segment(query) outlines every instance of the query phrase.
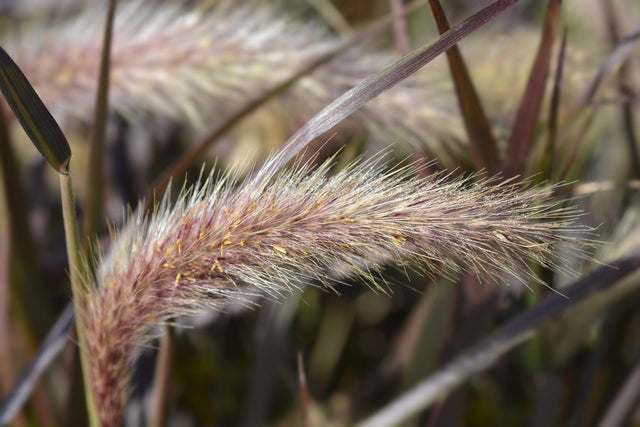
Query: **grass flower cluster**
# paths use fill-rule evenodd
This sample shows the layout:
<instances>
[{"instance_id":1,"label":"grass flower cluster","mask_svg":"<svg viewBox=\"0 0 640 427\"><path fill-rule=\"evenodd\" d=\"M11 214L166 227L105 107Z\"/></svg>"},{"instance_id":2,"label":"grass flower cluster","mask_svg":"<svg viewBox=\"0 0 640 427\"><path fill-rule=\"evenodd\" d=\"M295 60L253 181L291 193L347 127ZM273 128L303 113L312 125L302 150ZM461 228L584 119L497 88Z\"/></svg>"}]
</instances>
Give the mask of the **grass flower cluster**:
<instances>
[{"instance_id":1,"label":"grass flower cluster","mask_svg":"<svg viewBox=\"0 0 640 427\"><path fill-rule=\"evenodd\" d=\"M378 270L389 263L405 268L419 268L434 273L456 262L486 278L503 272L519 275L530 258L547 265L553 264L555 242L571 238L573 211L544 200L549 196L549 189L525 189L509 184L491 185L466 179L447 180L444 176L417 178L414 165L384 171L377 162L367 161L357 163L329 177L330 162L315 169L304 166L285 171L266 181L258 177L241 184L236 189L224 178L215 184L211 176L195 189L183 192L174 206L169 207L166 199L150 217L138 213L115 238L109 253L101 262L88 294L78 304L86 328L87 350L91 367L91 382L103 425L115 425L122 416L127 387L127 366L136 350L153 336L154 328L166 320L207 307L221 308L233 300L246 301L248 296L265 294L275 298L299 288L306 283L319 283L330 286L346 276L358 275L375 287L379 286Z\"/></svg>"}]
</instances>

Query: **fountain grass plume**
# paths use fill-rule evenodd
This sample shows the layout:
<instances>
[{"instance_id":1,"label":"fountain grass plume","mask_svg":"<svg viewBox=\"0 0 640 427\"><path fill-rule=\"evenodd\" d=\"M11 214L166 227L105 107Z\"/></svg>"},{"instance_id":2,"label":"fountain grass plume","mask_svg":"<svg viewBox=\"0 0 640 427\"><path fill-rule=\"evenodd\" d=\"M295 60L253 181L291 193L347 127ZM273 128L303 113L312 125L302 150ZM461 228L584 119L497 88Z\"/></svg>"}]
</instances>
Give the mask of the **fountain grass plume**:
<instances>
[{"instance_id":1,"label":"fountain grass plume","mask_svg":"<svg viewBox=\"0 0 640 427\"><path fill-rule=\"evenodd\" d=\"M380 269L387 265L418 269L434 274L448 268L468 269L489 280L505 273L523 277L529 259L550 267L557 265L556 243L570 241L580 245L579 228L574 223L577 212L550 199L550 188L527 188L514 184L472 179L451 179L443 174L418 179L419 166L412 165L384 168L381 159L359 161L332 176L330 161L314 168L305 163L264 179L257 175L238 185L231 177L217 180L211 175L190 190L183 190L173 206L166 196L152 214L136 213L114 239L107 256L99 256L94 276L87 279L87 293L76 303L86 328L86 342L94 395L103 426L120 424L127 394L128 366L138 349L154 337L157 326L172 318L210 308L222 309L232 301L248 302L254 295L267 295L276 299L313 281L331 287L347 276L357 276L380 290Z\"/></svg>"}]
</instances>

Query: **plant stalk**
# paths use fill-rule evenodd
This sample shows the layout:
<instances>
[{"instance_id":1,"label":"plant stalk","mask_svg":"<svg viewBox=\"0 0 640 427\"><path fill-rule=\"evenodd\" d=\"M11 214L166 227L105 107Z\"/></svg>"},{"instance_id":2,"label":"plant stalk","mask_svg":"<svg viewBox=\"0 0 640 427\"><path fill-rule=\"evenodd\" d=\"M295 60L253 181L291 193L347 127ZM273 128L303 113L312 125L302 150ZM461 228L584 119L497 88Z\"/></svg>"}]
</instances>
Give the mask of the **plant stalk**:
<instances>
[{"instance_id":1,"label":"plant stalk","mask_svg":"<svg viewBox=\"0 0 640 427\"><path fill-rule=\"evenodd\" d=\"M68 175L60 174L61 203L62 202L66 245L69 263L69 270L71 281L73 299L77 310L82 301L81 297L84 292L82 282L82 278L85 269L82 259L77 220L76 216L70 170ZM86 344L82 316L76 316L76 327L85 393L85 397L86 401L90 427L100 427L100 424L91 385L89 378L89 366L86 353Z\"/></svg>"}]
</instances>

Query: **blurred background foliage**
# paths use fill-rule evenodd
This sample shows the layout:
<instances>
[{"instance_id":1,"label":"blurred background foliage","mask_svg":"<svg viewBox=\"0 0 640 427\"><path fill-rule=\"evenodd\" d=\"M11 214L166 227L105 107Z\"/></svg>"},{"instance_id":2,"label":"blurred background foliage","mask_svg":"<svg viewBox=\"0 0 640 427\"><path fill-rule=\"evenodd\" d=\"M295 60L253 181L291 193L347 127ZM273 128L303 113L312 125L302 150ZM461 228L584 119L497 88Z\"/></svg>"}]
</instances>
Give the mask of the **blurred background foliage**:
<instances>
[{"instance_id":1,"label":"blurred background foliage","mask_svg":"<svg viewBox=\"0 0 640 427\"><path fill-rule=\"evenodd\" d=\"M301 407L310 409L311 425L351 425L437 370L492 331L545 296L601 264L623 256L638 256L639 212L640 42L622 40L639 31L640 3L632 0L564 0L552 47L551 63L523 175L540 182L567 182L559 191L573 197L585 212L582 222L596 228L599 242L587 258L577 252L571 265L559 272L538 271L550 288L532 282L529 288L507 277L504 284L481 283L474 277L425 278L410 272L385 271L388 293L376 292L356 282L331 290L309 287L283 301L258 300L260 308L236 307L199 317L175 320L182 326L171 330L169 385L164 409L166 426L219 425L303 425ZM506 355L493 367L473 378L405 425L424 426L595 425L602 421L640 364L640 277L636 272L610 290L576 304L541 330L539 335ZM11 181L2 186L0 316L0 388L5 396L70 298L60 208L55 179L9 114L5 114L14 153L2 151L2 168ZM444 55L373 103L367 113L341 124L334 133L318 139L319 161L343 147L337 164L374 154L390 143L396 160L437 160L429 169L472 173L474 161L446 59ZM193 163L185 175L196 178L202 163L245 176L312 114L358 80L381 69L394 58L437 37L438 31L427 4L395 22L406 28L391 27L330 62L300 82L309 91L297 93L295 86L246 116ZM135 206L169 166L229 113L273 82L274 64L255 70L263 80L227 104L225 88L203 92L203 103L213 103L209 115L193 121L186 114L168 114L156 104L170 102L172 94L154 102L150 96L129 110L114 108L108 119L104 213L115 229L123 222L127 206ZM12 54L58 119L73 147L75 177L85 177L91 112L77 105L93 105L90 89L65 99L50 77L66 65L47 62L45 44L65 53L73 36L56 39L47 26L72 26L81 40L101 21L74 22L72 16L96 5L91 1L1 0L0 43ZM492 23L474 32L459 47L486 112L499 153L506 153L517 110L531 101L522 97L539 44L548 1L523 0ZM289 14L295 23L282 35L283 40L319 36L323 41L344 37L391 13L394 0L288 0L277 4L266 20ZM13 425L76 425L83 422L73 345L69 345L49 369ZM136 366L126 425L146 425L158 349L146 348ZM311 58L327 50L310 40L308 50L295 46L280 57L283 73L294 72L305 62L291 55ZM457 23L488 2L450 0L442 3L450 23ZM560 59L564 64L557 111L553 113L553 84ZM303 362L311 402L300 399L298 358ZM399 102L408 124L404 134L385 122L396 115ZM22 224L9 223L7 203L22 203ZM75 180L80 208L91 189L82 178ZM640 425L640 410L625 411L622 423ZM245 0L232 3L263 13L266 6ZM201 1L165 1L190 11ZM560 56L561 36L566 27L566 52ZM596 91L591 89L600 70L604 70ZM105 224L100 242L109 245ZM159 42L157 54L170 50ZM9 282L22 283L17 294ZM113 103L118 105L118 91L111 93ZM632 398L638 403L638 380Z\"/></svg>"}]
</instances>

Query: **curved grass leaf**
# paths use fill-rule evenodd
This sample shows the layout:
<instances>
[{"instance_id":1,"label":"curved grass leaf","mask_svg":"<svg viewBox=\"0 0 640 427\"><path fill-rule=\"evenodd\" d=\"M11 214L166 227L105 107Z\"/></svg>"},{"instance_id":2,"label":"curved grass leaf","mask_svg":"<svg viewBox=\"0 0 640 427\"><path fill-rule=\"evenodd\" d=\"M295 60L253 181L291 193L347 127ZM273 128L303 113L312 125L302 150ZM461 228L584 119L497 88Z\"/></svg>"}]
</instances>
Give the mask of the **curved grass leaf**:
<instances>
[{"instance_id":1,"label":"curved grass leaf","mask_svg":"<svg viewBox=\"0 0 640 427\"><path fill-rule=\"evenodd\" d=\"M19 122L36 147L44 157L59 173L67 175L71 153L69 145L58 125L20 69L6 52L0 46L0 89Z\"/></svg>"}]
</instances>

